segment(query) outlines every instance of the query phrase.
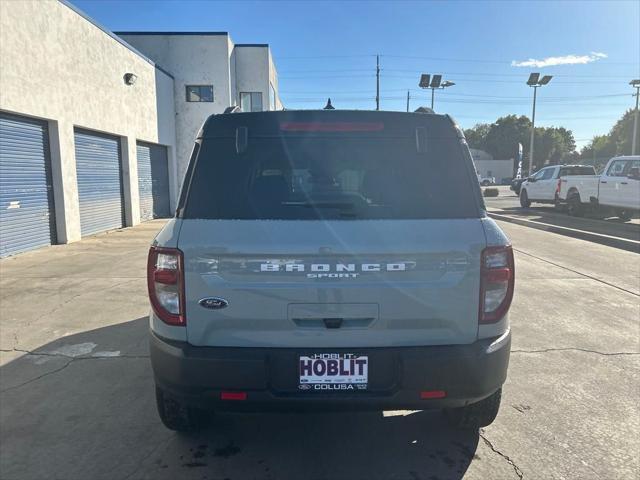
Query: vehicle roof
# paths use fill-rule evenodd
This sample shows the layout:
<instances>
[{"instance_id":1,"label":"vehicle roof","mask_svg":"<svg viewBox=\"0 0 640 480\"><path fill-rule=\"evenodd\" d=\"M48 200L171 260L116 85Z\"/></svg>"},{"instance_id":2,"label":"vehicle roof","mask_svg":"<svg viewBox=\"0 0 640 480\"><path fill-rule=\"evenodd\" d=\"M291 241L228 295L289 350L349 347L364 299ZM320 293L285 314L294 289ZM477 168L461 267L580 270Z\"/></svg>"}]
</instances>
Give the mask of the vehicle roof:
<instances>
[{"instance_id":1,"label":"vehicle roof","mask_svg":"<svg viewBox=\"0 0 640 480\"><path fill-rule=\"evenodd\" d=\"M455 122L448 115L428 113L356 110L284 110L278 111L225 113L212 115L205 121L197 138L235 136L237 127L248 127L250 137L261 136L283 136L283 124L300 128L292 128L285 132L288 135L327 135L327 130L313 130L314 124L333 124L338 130L343 126L350 135L382 137L387 136L402 136L415 135L414 127L421 126L426 127L427 135L431 137L454 137L458 135ZM356 124L356 130L349 130L350 124ZM328 130L334 134L339 132Z\"/></svg>"},{"instance_id":2,"label":"vehicle roof","mask_svg":"<svg viewBox=\"0 0 640 480\"><path fill-rule=\"evenodd\" d=\"M593 165L581 164L561 164L563 165L558 165L563 168L566 167L589 167L594 168L594 166Z\"/></svg>"},{"instance_id":3,"label":"vehicle roof","mask_svg":"<svg viewBox=\"0 0 640 480\"><path fill-rule=\"evenodd\" d=\"M623 155L621 156L616 156L611 158L611 160L615 160L613 159L620 160L640 160L640 155Z\"/></svg>"}]
</instances>

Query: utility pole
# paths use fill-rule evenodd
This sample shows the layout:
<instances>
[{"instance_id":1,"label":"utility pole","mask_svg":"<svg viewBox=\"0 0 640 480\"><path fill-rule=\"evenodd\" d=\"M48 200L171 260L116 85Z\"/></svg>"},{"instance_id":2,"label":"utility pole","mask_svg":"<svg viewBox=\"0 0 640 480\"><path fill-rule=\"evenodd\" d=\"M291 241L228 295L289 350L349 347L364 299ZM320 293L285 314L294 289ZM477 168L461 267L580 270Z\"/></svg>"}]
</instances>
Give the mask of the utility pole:
<instances>
[{"instance_id":1,"label":"utility pole","mask_svg":"<svg viewBox=\"0 0 640 480\"><path fill-rule=\"evenodd\" d=\"M380 110L380 74L379 59L379 55L376 55L376 110Z\"/></svg>"},{"instance_id":2,"label":"utility pole","mask_svg":"<svg viewBox=\"0 0 640 480\"><path fill-rule=\"evenodd\" d=\"M433 111L434 107L434 102L435 88L433 87L430 89L432 90L431 101L431 108Z\"/></svg>"},{"instance_id":3,"label":"utility pole","mask_svg":"<svg viewBox=\"0 0 640 480\"><path fill-rule=\"evenodd\" d=\"M636 149L637 145L638 127L639 106L640 92L640 79L630 81L630 85L637 90L634 95L636 98L636 103L635 107L633 128L632 141L632 149L631 154L635 156L637 151Z\"/></svg>"},{"instance_id":4,"label":"utility pole","mask_svg":"<svg viewBox=\"0 0 640 480\"><path fill-rule=\"evenodd\" d=\"M410 110L410 92L411 91L407 90L407 94L406 109L407 114Z\"/></svg>"}]
</instances>

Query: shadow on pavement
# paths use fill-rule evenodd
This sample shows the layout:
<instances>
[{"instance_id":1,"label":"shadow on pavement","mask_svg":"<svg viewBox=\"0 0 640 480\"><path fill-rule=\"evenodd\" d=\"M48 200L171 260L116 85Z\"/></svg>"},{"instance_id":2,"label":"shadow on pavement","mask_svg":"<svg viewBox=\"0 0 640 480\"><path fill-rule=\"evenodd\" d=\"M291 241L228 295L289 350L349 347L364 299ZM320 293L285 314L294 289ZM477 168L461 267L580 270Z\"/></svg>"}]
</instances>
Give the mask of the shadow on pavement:
<instances>
[{"instance_id":1,"label":"shadow on pavement","mask_svg":"<svg viewBox=\"0 0 640 480\"><path fill-rule=\"evenodd\" d=\"M476 455L479 437L478 432L460 432L448 428L439 412L408 412L342 413L220 414L206 431L188 436L171 432L163 427L156 413L152 375L148 357L146 317L58 339L0 367L0 419L2 442L0 469L3 479L140 479L145 478L250 479L376 479L461 479Z\"/></svg>"}]
</instances>

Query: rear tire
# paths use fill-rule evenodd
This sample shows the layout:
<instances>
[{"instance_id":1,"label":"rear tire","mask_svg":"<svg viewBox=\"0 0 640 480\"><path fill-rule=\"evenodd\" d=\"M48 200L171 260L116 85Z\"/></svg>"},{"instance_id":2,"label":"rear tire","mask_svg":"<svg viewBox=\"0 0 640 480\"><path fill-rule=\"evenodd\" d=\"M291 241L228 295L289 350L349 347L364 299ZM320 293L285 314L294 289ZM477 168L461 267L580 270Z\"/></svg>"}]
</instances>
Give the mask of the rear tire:
<instances>
[{"instance_id":1,"label":"rear tire","mask_svg":"<svg viewBox=\"0 0 640 480\"><path fill-rule=\"evenodd\" d=\"M187 406L184 403L173 397L160 388L156 386L156 400L158 413L162 422L168 429L180 432L193 432L204 428L208 425L210 418L210 413L205 410Z\"/></svg>"},{"instance_id":2,"label":"rear tire","mask_svg":"<svg viewBox=\"0 0 640 480\"><path fill-rule=\"evenodd\" d=\"M567 202L567 211L570 216L581 217L584 215L584 207L582 204L581 199L579 193L574 192L568 197Z\"/></svg>"},{"instance_id":3,"label":"rear tire","mask_svg":"<svg viewBox=\"0 0 640 480\"><path fill-rule=\"evenodd\" d=\"M621 220L626 222L627 221L631 220L632 216L631 212L630 212L626 210L619 210L617 213L617 217Z\"/></svg>"},{"instance_id":4,"label":"rear tire","mask_svg":"<svg viewBox=\"0 0 640 480\"><path fill-rule=\"evenodd\" d=\"M520 195L520 204L522 208L528 208L531 206L531 202L528 197L527 191L525 190L521 190Z\"/></svg>"},{"instance_id":5,"label":"rear tire","mask_svg":"<svg viewBox=\"0 0 640 480\"><path fill-rule=\"evenodd\" d=\"M448 421L453 427L461 429L476 429L490 425L495 419L498 413L500 406L502 389L500 388L490 396L478 402L463 407L448 409L444 411L446 417Z\"/></svg>"}]
</instances>

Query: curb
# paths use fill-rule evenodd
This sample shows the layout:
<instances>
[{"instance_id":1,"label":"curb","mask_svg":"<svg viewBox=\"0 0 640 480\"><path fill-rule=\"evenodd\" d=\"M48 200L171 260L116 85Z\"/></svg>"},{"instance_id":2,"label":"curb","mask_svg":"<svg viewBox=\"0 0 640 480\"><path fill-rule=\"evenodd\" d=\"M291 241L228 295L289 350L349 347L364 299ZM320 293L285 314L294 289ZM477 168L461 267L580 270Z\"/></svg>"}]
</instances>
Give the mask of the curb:
<instances>
[{"instance_id":1,"label":"curb","mask_svg":"<svg viewBox=\"0 0 640 480\"><path fill-rule=\"evenodd\" d=\"M526 220L505 215L488 212L489 217L497 220L537 229L584 240L636 253L640 253L640 241L633 240L576 229L548 224L532 220Z\"/></svg>"}]
</instances>

